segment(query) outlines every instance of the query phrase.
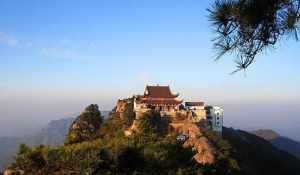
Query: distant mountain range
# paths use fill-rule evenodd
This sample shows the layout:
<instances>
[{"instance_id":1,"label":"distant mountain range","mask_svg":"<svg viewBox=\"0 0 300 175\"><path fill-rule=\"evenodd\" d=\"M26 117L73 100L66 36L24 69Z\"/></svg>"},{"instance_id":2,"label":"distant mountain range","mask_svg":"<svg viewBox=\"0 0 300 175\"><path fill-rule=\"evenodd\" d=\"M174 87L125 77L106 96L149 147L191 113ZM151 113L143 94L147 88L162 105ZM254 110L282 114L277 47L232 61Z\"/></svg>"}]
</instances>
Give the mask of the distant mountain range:
<instances>
[{"instance_id":1,"label":"distant mountain range","mask_svg":"<svg viewBox=\"0 0 300 175\"><path fill-rule=\"evenodd\" d=\"M73 122L74 118L65 118L67 119L54 120L52 121L45 127L39 132L35 134L30 136L18 137L4 137L0 138L0 171L4 169L8 164L10 164L13 159L12 155L14 155L18 148L19 144L24 143L31 146L34 145L41 145L39 144L47 145L51 145L53 146L62 144L65 136L71 123Z\"/></svg>"},{"instance_id":2,"label":"distant mountain range","mask_svg":"<svg viewBox=\"0 0 300 175\"><path fill-rule=\"evenodd\" d=\"M71 125L75 118L72 117L68 118L50 121L47 125L38 132L35 134L29 136L17 137L0 137L0 172L8 165L13 161L13 156L16 152L18 149L19 144L24 143L30 146L37 145L49 145L54 146L63 144L64 142L65 135L67 134L70 124ZM102 115L103 115L105 119L108 115L110 111L101 111Z\"/></svg>"},{"instance_id":3,"label":"distant mountain range","mask_svg":"<svg viewBox=\"0 0 300 175\"><path fill-rule=\"evenodd\" d=\"M289 138L281 136L277 133L275 131L267 129L262 129L250 132L270 142L279 149L287 152L295 156L299 159L300 159L300 142L295 141Z\"/></svg>"}]
</instances>

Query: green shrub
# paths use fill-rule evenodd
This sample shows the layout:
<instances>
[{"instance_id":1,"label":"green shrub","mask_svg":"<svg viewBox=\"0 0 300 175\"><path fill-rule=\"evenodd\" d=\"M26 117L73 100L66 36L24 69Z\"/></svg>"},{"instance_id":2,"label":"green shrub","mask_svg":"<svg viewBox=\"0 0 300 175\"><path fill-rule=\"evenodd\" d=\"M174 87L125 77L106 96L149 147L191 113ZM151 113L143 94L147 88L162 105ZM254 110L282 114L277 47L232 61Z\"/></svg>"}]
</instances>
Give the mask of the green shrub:
<instances>
[{"instance_id":1,"label":"green shrub","mask_svg":"<svg viewBox=\"0 0 300 175\"><path fill-rule=\"evenodd\" d=\"M79 143L66 146L54 147L53 148L41 146L37 147L29 148L25 145L21 145L18 153L15 158L15 166L18 167L28 173L31 173L41 171L41 173L50 174L54 171L58 169L65 169L80 173L81 174L90 174L96 170L108 157L103 157L105 150L101 148L103 146L99 140L95 140L95 141Z\"/></svg>"}]
</instances>

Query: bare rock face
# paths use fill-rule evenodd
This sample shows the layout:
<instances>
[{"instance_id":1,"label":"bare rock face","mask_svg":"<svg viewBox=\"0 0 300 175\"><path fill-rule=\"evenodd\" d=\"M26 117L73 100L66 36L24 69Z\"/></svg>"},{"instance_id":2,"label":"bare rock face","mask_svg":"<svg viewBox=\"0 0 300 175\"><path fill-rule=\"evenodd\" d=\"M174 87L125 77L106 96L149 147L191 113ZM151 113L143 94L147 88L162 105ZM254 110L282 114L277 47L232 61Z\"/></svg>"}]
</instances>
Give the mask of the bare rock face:
<instances>
[{"instance_id":1,"label":"bare rock face","mask_svg":"<svg viewBox=\"0 0 300 175\"><path fill-rule=\"evenodd\" d=\"M128 104L129 104L129 100L127 99L123 99L125 100L118 100L116 108L116 112L119 114L120 118L124 118L124 113Z\"/></svg>"},{"instance_id":2,"label":"bare rock face","mask_svg":"<svg viewBox=\"0 0 300 175\"><path fill-rule=\"evenodd\" d=\"M214 148L209 142L207 138L203 136L199 137L201 138L190 138L184 143L184 147L192 147L192 149L197 153L194 155L194 159L199 163L204 165L205 164L213 164L215 161L215 156L216 152Z\"/></svg>"},{"instance_id":3,"label":"bare rock face","mask_svg":"<svg viewBox=\"0 0 300 175\"><path fill-rule=\"evenodd\" d=\"M116 112L120 113L124 112L127 104L127 101L125 100L118 100L116 108Z\"/></svg>"},{"instance_id":4,"label":"bare rock face","mask_svg":"<svg viewBox=\"0 0 300 175\"><path fill-rule=\"evenodd\" d=\"M202 133L200 128L195 124L186 122L187 123L178 123L172 124L170 125L174 128L175 132L184 134L188 136L188 138L183 145L185 147L191 147L196 154L194 155L194 159L200 164L211 164L215 163L216 157L216 152L214 147L209 141Z\"/></svg>"},{"instance_id":5,"label":"bare rock face","mask_svg":"<svg viewBox=\"0 0 300 175\"><path fill-rule=\"evenodd\" d=\"M133 134L138 132L138 127L139 123L138 120L134 120L133 123L130 128L124 130L124 134L125 136L129 136Z\"/></svg>"},{"instance_id":6,"label":"bare rock face","mask_svg":"<svg viewBox=\"0 0 300 175\"><path fill-rule=\"evenodd\" d=\"M98 134L102 121L101 113L98 108L98 105L94 104L92 104L85 108L85 110L76 119L72 124L69 129L69 131L67 135L65 140L65 144L69 144L78 143L84 141L93 140L97 138Z\"/></svg>"}]
</instances>

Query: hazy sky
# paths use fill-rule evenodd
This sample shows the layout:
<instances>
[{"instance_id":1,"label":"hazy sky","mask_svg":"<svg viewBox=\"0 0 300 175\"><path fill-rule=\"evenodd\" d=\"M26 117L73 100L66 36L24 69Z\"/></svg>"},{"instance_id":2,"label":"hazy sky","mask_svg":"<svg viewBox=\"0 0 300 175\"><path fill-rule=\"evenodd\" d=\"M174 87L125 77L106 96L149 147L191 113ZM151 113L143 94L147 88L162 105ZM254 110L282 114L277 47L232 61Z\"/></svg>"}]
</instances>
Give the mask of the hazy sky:
<instances>
[{"instance_id":1,"label":"hazy sky","mask_svg":"<svg viewBox=\"0 0 300 175\"><path fill-rule=\"evenodd\" d=\"M110 110L118 98L128 97L133 94L142 93L146 84L155 84L170 85L174 92L179 92L183 100L202 100L208 103L222 105L226 109L225 122L227 126L233 126L239 128L272 128L299 140L300 126L300 80L299 57L300 43L285 39L265 54L261 55L253 66L248 69L246 78L242 72L234 75L229 75L234 69L233 56L227 56L217 62L213 61L214 54L211 41L214 37L210 24L207 18L209 5L213 1L197 0L147 0L99 0L95 1L77 0L28 0L24 1L12 0L0 0L0 132L0 136L7 136L15 134L26 133L33 126L43 124L50 120L71 116L78 113L85 106L91 103L96 103L104 110Z\"/></svg>"}]
</instances>

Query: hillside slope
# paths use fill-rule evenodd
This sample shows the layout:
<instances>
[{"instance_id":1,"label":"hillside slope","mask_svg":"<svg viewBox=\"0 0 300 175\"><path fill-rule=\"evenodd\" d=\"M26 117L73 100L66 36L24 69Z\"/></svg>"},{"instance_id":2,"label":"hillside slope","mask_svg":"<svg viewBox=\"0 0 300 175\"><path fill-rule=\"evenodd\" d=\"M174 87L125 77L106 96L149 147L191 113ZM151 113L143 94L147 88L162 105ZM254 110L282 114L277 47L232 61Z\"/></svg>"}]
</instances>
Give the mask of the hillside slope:
<instances>
[{"instance_id":1,"label":"hillside slope","mask_svg":"<svg viewBox=\"0 0 300 175\"><path fill-rule=\"evenodd\" d=\"M270 142L275 146L280 149L289 153L295 156L299 159L300 159L300 142L295 141L287 137L280 136L279 134L274 131L270 130L262 129L260 130L252 131L252 133Z\"/></svg>"},{"instance_id":2,"label":"hillside slope","mask_svg":"<svg viewBox=\"0 0 300 175\"><path fill-rule=\"evenodd\" d=\"M300 161L295 157L285 152L280 150L274 146L269 142L257 136L244 131L225 128L224 127L223 138L231 144L234 150L234 156L244 173L242 174L254 174L258 175L271 174L276 174L280 175L289 174L294 174L300 170Z\"/></svg>"}]
</instances>

